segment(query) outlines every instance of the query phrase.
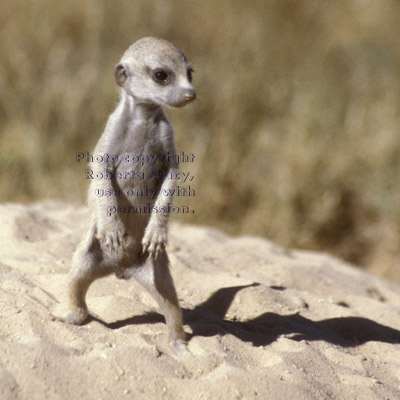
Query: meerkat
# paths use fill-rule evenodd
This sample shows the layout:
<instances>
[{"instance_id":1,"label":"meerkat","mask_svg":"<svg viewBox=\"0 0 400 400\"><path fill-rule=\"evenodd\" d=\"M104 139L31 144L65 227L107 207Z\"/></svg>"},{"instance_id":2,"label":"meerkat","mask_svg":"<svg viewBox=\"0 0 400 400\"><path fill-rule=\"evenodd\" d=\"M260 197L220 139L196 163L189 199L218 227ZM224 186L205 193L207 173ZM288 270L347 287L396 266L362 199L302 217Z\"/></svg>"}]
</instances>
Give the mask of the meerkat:
<instances>
[{"instance_id":1,"label":"meerkat","mask_svg":"<svg viewBox=\"0 0 400 400\"><path fill-rule=\"evenodd\" d=\"M137 163L133 166L124 160L131 155L157 157L163 161L163 154L175 155L173 129L163 110L163 106L182 107L196 99L196 92L192 85L192 68L182 51L166 40L147 36L137 41L126 50L114 71L115 80L119 86L120 100L114 112L109 116L105 129L96 146L94 153L115 155L119 158L104 157L104 162L91 162L93 173L105 172L105 178L91 181L88 198L89 208L92 212L89 230L73 255L69 292L70 312L65 321L72 324L82 325L89 315L85 299L88 288L94 280L113 273L119 278L135 278L156 300L165 318L169 331L169 341L176 351L187 351L181 312L172 278L169 269L169 262L165 247L167 242L168 214L159 212L134 212L146 206L146 210L160 209L172 201L170 197L162 196L163 191L174 189L174 179L162 179L169 173L177 173L178 163L165 160L156 167L163 173L151 178L151 163ZM152 192L140 197L126 195L130 189L143 189L143 193ZM129 179L132 169L145 177L141 180ZM98 189L120 195L100 196L95 194Z\"/></svg>"}]
</instances>

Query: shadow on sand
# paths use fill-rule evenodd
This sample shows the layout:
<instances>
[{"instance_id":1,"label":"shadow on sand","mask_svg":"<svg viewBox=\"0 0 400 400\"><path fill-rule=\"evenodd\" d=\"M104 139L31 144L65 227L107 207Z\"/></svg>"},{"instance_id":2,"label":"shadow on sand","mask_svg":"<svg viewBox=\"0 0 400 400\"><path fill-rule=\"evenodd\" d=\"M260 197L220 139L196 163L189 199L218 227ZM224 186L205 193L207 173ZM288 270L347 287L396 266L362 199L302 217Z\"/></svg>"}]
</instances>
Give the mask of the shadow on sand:
<instances>
[{"instance_id":1,"label":"shadow on sand","mask_svg":"<svg viewBox=\"0 0 400 400\"><path fill-rule=\"evenodd\" d=\"M289 335L290 339L297 341L305 340L310 341L324 341L344 347L354 347L370 341L375 341L393 344L400 344L400 331L380 324L369 319L358 317L347 317L333 318L317 321L313 321L298 314L282 315L266 312L253 319L246 321L232 321L224 318L236 294L241 290L258 284L221 288L214 293L204 302L192 309L182 309L185 324L189 325L194 333L189 338L196 336L208 336L231 334L243 341L251 343L256 346L264 346L273 342L282 335ZM163 316L155 311L146 314L111 323L106 323L96 318L92 318L110 329L118 329L128 325L156 323L164 322ZM285 290L285 288L271 286L275 290Z\"/></svg>"}]
</instances>

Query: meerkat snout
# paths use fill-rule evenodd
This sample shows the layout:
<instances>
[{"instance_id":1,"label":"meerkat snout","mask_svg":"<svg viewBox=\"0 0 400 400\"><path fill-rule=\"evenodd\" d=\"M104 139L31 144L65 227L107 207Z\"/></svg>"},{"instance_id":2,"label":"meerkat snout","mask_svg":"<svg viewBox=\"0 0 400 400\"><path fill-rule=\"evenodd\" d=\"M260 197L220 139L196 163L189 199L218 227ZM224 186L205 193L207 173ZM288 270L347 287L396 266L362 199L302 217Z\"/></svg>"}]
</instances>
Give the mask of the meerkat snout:
<instances>
[{"instance_id":1,"label":"meerkat snout","mask_svg":"<svg viewBox=\"0 0 400 400\"><path fill-rule=\"evenodd\" d=\"M192 101L196 99L196 91L193 89L187 89L184 94L184 97L188 100Z\"/></svg>"}]
</instances>

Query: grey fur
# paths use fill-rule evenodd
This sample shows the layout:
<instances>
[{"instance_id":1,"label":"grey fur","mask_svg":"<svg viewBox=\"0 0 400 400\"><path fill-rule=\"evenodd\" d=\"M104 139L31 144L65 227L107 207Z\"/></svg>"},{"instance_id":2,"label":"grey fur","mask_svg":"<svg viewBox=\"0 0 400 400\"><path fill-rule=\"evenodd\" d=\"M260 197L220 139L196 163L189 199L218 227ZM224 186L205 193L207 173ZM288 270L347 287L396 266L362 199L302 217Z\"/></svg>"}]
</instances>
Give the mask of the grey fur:
<instances>
[{"instance_id":1,"label":"grey fur","mask_svg":"<svg viewBox=\"0 0 400 400\"><path fill-rule=\"evenodd\" d=\"M126 50L115 70L115 79L120 88L120 100L114 112L110 115L104 131L95 148L94 154L119 155L119 161L115 163L110 161L93 162L90 167L94 173L104 173L105 169L113 175L113 179L94 179L91 183L89 193L89 206L92 213L89 231L74 254L69 287L71 313L67 318L67 322L80 325L89 317L85 297L89 286L95 279L114 273L120 278L134 277L154 296L165 317L171 343L176 350L185 350L185 335L183 330L181 313L172 279L169 270L169 261L166 253L168 214L158 213L107 213L111 209L125 210L137 206L164 207L171 199L162 195L162 190L174 189L174 179L150 179L152 165L124 162L124 155L149 156L175 154L173 130L163 110L163 106L181 107L195 99L196 94L190 82L191 67L182 52L166 40L151 37L147 37L137 41ZM155 167L163 173L177 173L178 164L165 161ZM153 195L138 197L125 196L125 192L130 189L145 189L146 185ZM135 173L143 173L146 179L115 179L117 173L130 173L133 168ZM94 194L96 189L121 191L120 196L98 197ZM157 82L158 77L164 78L167 71L167 79Z\"/></svg>"}]
</instances>

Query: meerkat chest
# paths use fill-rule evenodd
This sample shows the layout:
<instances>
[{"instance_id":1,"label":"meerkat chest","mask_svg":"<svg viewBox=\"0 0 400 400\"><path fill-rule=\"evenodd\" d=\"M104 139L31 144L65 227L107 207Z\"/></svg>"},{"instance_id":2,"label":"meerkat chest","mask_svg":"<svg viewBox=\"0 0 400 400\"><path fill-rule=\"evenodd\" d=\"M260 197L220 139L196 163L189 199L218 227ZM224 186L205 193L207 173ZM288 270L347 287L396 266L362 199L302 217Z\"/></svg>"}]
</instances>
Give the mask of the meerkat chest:
<instances>
[{"instance_id":1,"label":"meerkat chest","mask_svg":"<svg viewBox=\"0 0 400 400\"><path fill-rule=\"evenodd\" d=\"M144 191L148 193L149 190L156 190L161 184L159 177L160 171L164 172L167 166L164 160L164 156L166 151L166 141L165 130L162 125L147 122L133 124L128 131L122 143L120 155L120 161L116 169L119 179L119 186L126 190L132 189Z\"/></svg>"}]
</instances>

